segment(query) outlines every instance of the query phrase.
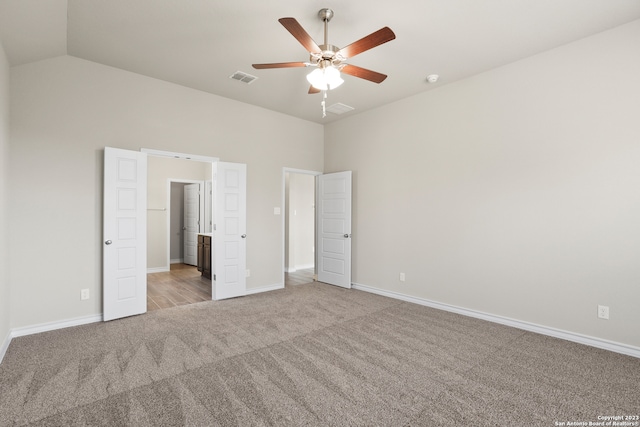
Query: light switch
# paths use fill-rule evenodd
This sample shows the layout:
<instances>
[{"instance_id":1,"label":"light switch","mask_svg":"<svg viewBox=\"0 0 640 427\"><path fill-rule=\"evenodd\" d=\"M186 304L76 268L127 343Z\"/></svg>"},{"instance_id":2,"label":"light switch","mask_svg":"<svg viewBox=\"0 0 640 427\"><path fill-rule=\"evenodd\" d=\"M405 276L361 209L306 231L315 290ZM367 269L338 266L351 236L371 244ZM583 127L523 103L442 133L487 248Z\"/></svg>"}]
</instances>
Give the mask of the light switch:
<instances>
[{"instance_id":1,"label":"light switch","mask_svg":"<svg viewBox=\"0 0 640 427\"><path fill-rule=\"evenodd\" d=\"M274 207L274 215L279 215L281 214L281 210L280 207Z\"/></svg>"}]
</instances>

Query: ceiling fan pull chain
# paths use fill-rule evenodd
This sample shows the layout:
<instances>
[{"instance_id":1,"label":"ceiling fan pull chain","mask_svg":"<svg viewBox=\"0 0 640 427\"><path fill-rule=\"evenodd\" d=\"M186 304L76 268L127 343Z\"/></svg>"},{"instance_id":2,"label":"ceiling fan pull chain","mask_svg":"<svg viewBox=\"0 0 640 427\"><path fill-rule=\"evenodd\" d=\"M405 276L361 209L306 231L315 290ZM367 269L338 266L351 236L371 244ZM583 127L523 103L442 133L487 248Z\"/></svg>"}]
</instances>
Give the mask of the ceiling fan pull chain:
<instances>
[{"instance_id":1,"label":"ceiling fan pull chain","mask_svg":"<svg viewBox=\"0 0 640 427\"><path fill-rule=\"evenodd\" d=\"M325 118L326 116L326 107L327 91L325 90L323 90L323 99L321 103L322 107L323 116L321 117Z\"/></svg>"}]
</instances>

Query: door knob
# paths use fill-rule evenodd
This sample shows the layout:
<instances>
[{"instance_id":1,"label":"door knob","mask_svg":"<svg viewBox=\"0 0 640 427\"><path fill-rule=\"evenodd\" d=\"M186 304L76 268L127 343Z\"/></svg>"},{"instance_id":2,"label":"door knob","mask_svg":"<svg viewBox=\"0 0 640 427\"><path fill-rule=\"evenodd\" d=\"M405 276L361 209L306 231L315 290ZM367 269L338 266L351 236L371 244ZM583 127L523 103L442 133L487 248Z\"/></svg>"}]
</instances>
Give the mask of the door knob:
<instances>
[{"instance_id":1,"label":"door knob","mask_svg":"<svg viewBox=\"0 0 640 427\"><path fill-rule=\"evenodd\" d=\"M246 238L246 234L242 234L244 235L241 235L241 238Z\"/></svg>"},{"instance_id":2,"label":"door knob","mask_svg":"<svg viewBox=\"0 0 640 427\"><path fill-rule=\"evenodd\" d=\"M112 240L107 240L106 242L105 240L105 245L110 245L112 244Z\"/></svg>"},{"instance_id":3,"label":"door knob","mask_svg":"<svg viewBox=\"0 0 640 427\"><path fill-rule=\"evenodd\" d=\"M349 238L350 236L350 234L344 234L345 239L346 238Z\"/></svg>"}]
</instances>

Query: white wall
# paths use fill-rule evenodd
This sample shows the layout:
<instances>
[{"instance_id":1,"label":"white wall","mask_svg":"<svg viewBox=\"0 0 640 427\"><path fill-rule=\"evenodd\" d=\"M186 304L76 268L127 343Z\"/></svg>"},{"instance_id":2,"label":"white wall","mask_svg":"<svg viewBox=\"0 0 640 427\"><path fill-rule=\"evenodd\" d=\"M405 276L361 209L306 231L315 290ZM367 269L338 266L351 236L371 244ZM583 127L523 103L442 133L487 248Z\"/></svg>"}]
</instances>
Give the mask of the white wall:
<instances>
[{"instance_id":1,"label":"white wall","mask_svg":"<svg viewBox=\"0 0 640 427\"><path fill-rule=\"evenodd\" d=\"M184 244L183 238L184 212L184 185L187 184L176 182L171 182L170 207L170 262L177 262L177 260L183 260Z\"/></svg>"},{"instance_id":2,"label":"white wall","mask_svg":"<svg viewBox=\"0 0 640 427\"><path fill-rule=\"evenodd\" d=\"M315 193L315 175L296 173L287 173L288 177L288 187L287 222L285 226L288 227L286 236L288 241L287 261L286 266L290 272L300 269L310 268L314 266L314 249L315 241L314 237L315 231L314 225L315 221L314 215Z\"/></svg>"},{"instance_id":3,"label":"white wall","mask_svg":"<svg viewBox=\"0 0 640 427\"><path fill-rule=\"evenodd\" d=\"M3 46L0 41L0 361L2 360L4 344L8 339L11 325L10 318L9 254L8 231L8 207L9 175L8 171L9 165L9 136L10 132L9 125L10 118L9 109L9 92L10 70Z\"/></svg>"},{"instance_id":4,"label":"white wall","mask_svg":"<svg viewBox=\"0 0 640 427\"><path fill-rule=\"evenodd\" d=\"M325 126L325 171L354 170L353 281L364 285L625 344L640 347L640 261L640 20L629 24L438 89ZM596 315L597 304L610 306L610 321L600 320ZM399 272L406 272L406 282L399 282Z\"/></svg>"},{"instance_id":5,"label":"white wall","mask_svg":"<svg viewBox=\"0 0 640 427\"><path fill-rule=\"evenodd\" d=\"M11 306L12 327L16 328L43 323L101 314L102 200L103 146L137 150L141 147L216 157L225 161L246 163L248 178L247 266L253 272L247 283L249 289L282 283L282 219L273 214L273 207L281 205L282 167L318 170L323 169L323 128L319 125L202 92L72 57L64 56L11 68L11 205L15 207L10 214ZM80 291L89 287L92 299L80 302Z\"/></svg>"}]
</instances>

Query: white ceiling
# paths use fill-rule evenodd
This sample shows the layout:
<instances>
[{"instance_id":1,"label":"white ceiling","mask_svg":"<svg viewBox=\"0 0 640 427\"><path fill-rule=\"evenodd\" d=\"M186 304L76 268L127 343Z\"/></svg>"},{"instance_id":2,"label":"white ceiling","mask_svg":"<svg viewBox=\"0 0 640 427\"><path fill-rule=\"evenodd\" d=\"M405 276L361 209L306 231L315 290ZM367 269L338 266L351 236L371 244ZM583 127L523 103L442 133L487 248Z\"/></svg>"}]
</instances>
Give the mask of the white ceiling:
<instances>
[{"instance_id":1,"label":"white ceiling","mask_svg":"<svg viewBox=\"0 0 640 427\"><path fill-rule=\"evenodd\" d=\"M640 0L403 0L399 1L365 0L280 0L247 2L212 0L0 0L0 37L12 66L66 54L186 86L319 123L326 123L459 80L640 18ZM342 103L355 107L354 111L341 115L328 114L323 120L320 105L322 95L307 95L308 84L305 78L310 69L301 68L254 70L251 63L308 61L307 52L277 20L282 17L295 17L319 45L323 42L323 24L316 13L326 6L336 13L329 25L329 43L343 47L387 25L396 33L396 39L350 59L348 63L383 73L390 76L380 85L350 76L344 76L345 84L328 94L327 105ZM229 78L237 70L259 77L248 85ZM435 85L425 82L428 74L440 74L440 80Z\"/></svg>"}]
</instances>

